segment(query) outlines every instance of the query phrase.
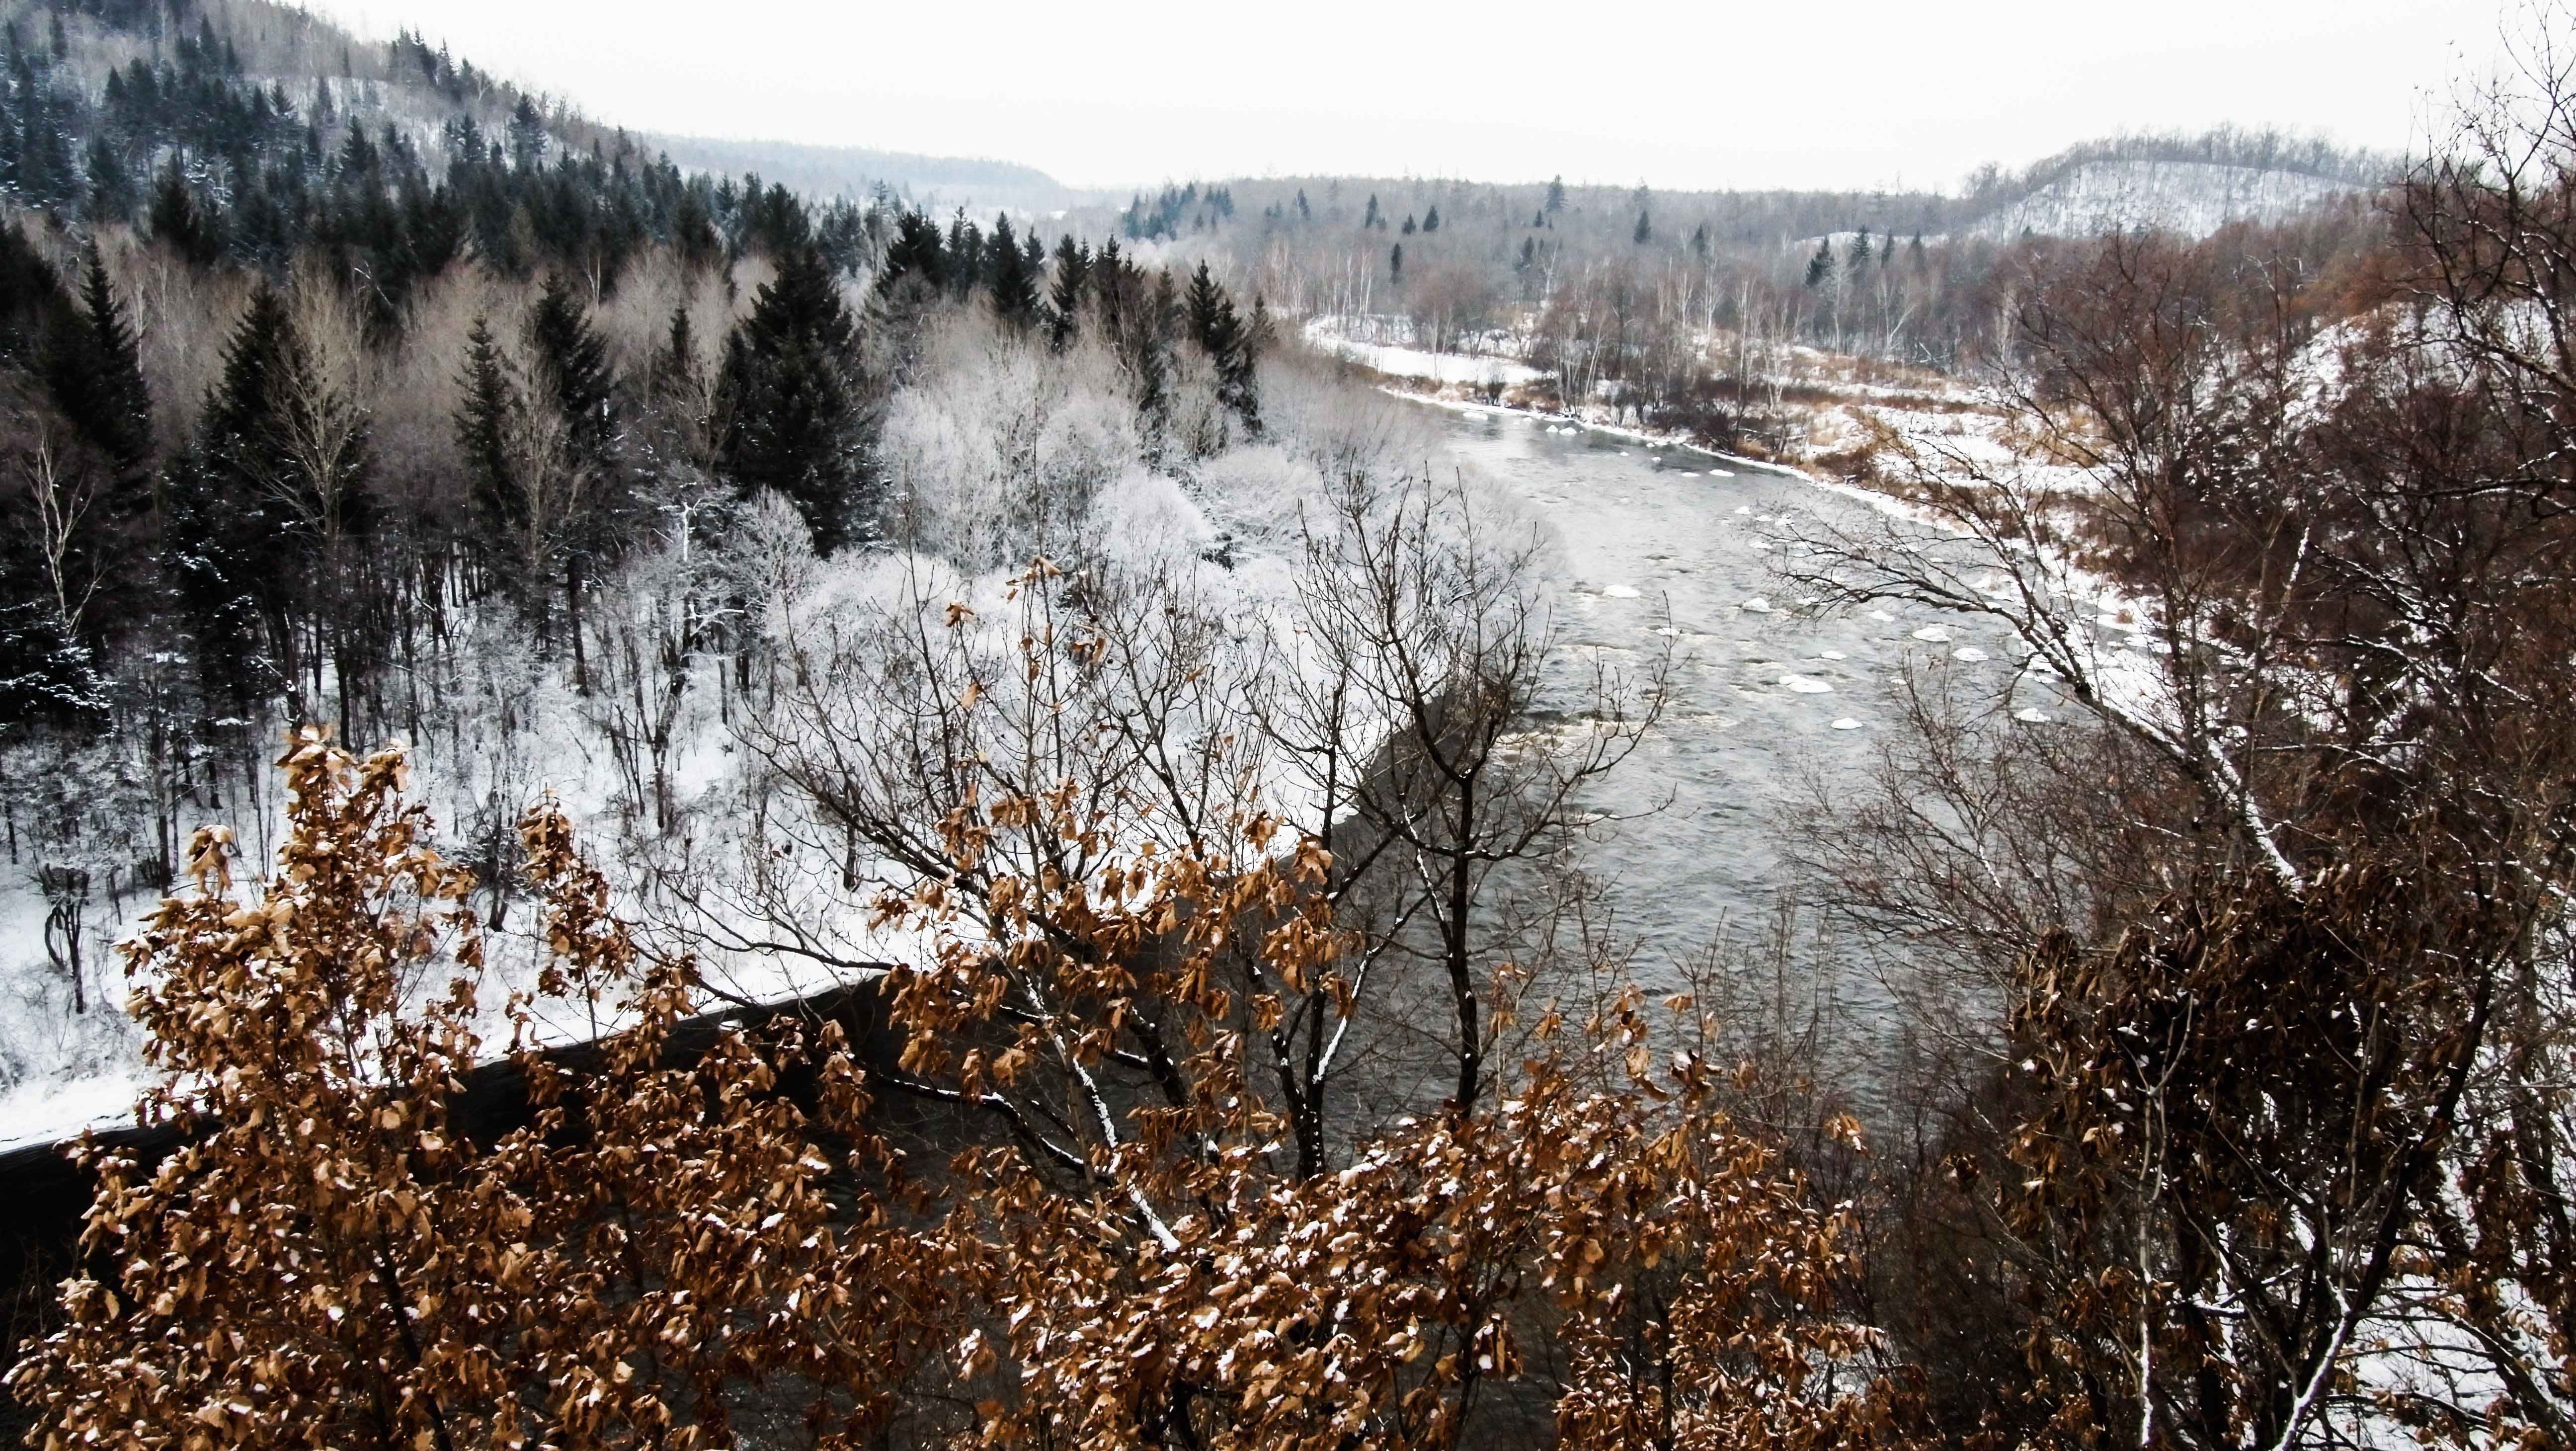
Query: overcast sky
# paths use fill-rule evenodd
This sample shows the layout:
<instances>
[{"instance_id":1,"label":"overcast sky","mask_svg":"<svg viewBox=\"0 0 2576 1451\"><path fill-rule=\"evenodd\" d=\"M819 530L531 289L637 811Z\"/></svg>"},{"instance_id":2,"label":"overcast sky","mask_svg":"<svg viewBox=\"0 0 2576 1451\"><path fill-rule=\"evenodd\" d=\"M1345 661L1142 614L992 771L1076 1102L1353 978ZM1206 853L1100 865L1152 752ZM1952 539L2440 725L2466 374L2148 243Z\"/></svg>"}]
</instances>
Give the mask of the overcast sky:
<instances>
[{"instance_id":1,"label":"overcast sky","mask_svg":"<svg viewBox=\"0 0 2576 1451\"><path fill-rule=\"evenodd\" d=\"M1420 0L1133 0L1107 5L982 0L862 6L813 0L307 0L373 37L410 25L492 71L568 98L597 119L647 130L848 145L1024 161L1077 186L1120 186L1189 177L1325 172L1580 180L1668 187L1951 185L1981 160L2023 164L2075 140L2125 129L2274 124L2325 132L2346 143L2403 149L2437 116L2460 75L2492 64L2499 31L2523 0L1842 0L1773 0L1769 3L1431 5Z\"/></svg>"}]
</instances>

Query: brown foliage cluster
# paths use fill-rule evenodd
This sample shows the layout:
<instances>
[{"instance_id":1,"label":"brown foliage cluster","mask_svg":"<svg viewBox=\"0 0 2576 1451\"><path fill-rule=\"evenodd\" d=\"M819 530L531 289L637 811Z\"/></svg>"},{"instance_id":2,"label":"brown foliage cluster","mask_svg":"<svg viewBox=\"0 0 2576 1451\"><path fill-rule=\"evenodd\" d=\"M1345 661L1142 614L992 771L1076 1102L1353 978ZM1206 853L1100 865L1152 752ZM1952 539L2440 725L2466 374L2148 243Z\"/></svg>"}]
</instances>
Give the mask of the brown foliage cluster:
<instances>
[{"instance_id":1,"label":"brown foliage cluster","mask_svg":"<svg viewBox=\"0 0 2576 1451\"><path fill-rule=\"evenodd\" d=\"M941 933L939 951L896 969L881 995L905 1073L971 1093L1040 1073L1091 1086L1115 1033L1074 1028L1152 1002L1187 1019L1195 1098L1158 1104L1095 1091L1082 1134L974 1149L919 1169L871 1129L870 1069L834 1026L724 1027L703 1053L679 1047L700 996L691 963L641 950L551 804L522 823L547 962L533 995L506 1005L525 1121L479 1136L454 1111L482 1056L481 942L462 870L438 858L395 751L357 761L308 729L284 756L292 824L273 873L237 891L220 832L193 843L194 891L168 901L128 948L163 1082L143 1110L186 1127L186 1145L155 1166L101 1153L87 1273L65 1284L68 1326L34 1349L12 1384L42 1414L35 1445L601 1447L927 1443L1350 1447L1462 1445L1483 1398L1535 1396L1564 1438L1591 1446L1715 1447L1862 1444L1884 1432L1895 1403L1867 1372L1871 1338L1839 1314L1847 1226L1714 1106L1723 1076L1688 1053L1658 1067L1633 994L1530 1065L1514 1097L1372 1135L1337 1172L1297 1175L1279 1121L1239 1091L1247 1046L1207 966L1240 933L1279 982L1319 978L1344 942L1304 889L1325 867L1311 842L1238 862L1143 852L1080 883L999 874L982 885L978 916L1000 931ZM1064 800L1000 799L952 817L944 831L961 868L990 833L1031 823L1113 839ZM538 1041L549 1004L604 1033L588 1046ZM959 905L929 891L887 909L954 924ZM1600 1058L1620 1088L1578 1087L1581 1058Z\"/></svg>"}]
</instances>

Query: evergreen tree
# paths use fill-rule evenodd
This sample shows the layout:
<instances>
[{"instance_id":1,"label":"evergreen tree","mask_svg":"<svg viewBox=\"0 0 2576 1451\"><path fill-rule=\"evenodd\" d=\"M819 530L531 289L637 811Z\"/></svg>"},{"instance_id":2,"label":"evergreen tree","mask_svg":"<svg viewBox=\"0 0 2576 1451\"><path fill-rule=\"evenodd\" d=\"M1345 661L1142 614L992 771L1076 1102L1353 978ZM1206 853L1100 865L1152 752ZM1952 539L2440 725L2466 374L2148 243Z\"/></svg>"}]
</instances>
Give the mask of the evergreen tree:
<instances>
[{"instance_id":1,"label":"evergreen tree","mask_svg":"<svg viewBox=\"0 0 2576 1451\"><path fill-rule=\"evenodd\" d=\"M163 570L172 582L208 695L239 713L296 678L289 621L298 571L282 567L284 546L297 528L287 501L293 490L290 398L307 390L311 368L283 297L262 284L224 348L221 372L203 407L196 445L172 472L165 491L168 509Z\"/></svg>"},{"instance_id":2,"label":"evergreen tree","mask_svg":"<svg viewBox=\"0 0 2576 1451\"><path fill-rule=\"evenodd\" d=\"M1402 243L1395 243L1390 254L1390 280L1401 282L1404 250Z\"/></svg>"},{"instance_id":3,"label":"evergreen tree","mask_svg":"<svg viewBox=\"0 0 2576 1451\"><path fill-rule=\"evenodd\" d=\"M51 398L80 436L114 463L123 482L117 511L131 518L148 503L141 474L152 448L148 389L140 368L138 341L93 241L86 250L79 310L62 317L47 348L46 381Z\"/></svg>"},{"instance_id":4,"label":"evergreen tree","mask_svg":"<svg viewBox=\"0 0 2576 1451\"><path fill-rule=\"evenodd\" d=\"M1545 200L1542 210L1542 215L1552 215L1562 211L1565 206L1565 190L1560 176L1552 179L1547 188Z\"/></svg>"},{"instance_id":5,"label":"evergreen tree","mask_svg":"<svg viewBox=\"0 0 2576 1451\"><path fill-rule=\"evenodd\" d=\"M1377 198L1373 193L1368 197L1362 225L1364 229L1383 229L1384 221Z\"/></svg>"},{"instance_id":6,"label":"evergreen tree","mask_svg":"<svg viewBox=\"0 0 2576 1451\"><path fill-rule=\"evenodd\" d=\"M1006 216L999 216L989 246L990 256L986 270L986 282L995 318L1015 329L1023 330L1036 324L1041 310L1035 277Z\"/></svg>"},{"instance_id":7,"label":"evergreen tree","mask_svg":"<svg viewBox=\"0 0 2576 1451\"><path fill-rule=\"evenodd\" d=\"M1409 213L1400 229L1401 235L1412 236L1418 231L1416 219Z\"/></svg>"},{"instance_id":8,"label":"evergreen tree","mask_svg":"<svg viewBox=\"0 0 2576 1451\"><path fill-rule=\"evenodd\" d=\"M652 363L651 386L655 397L671 403L694 401L699 384L700 366L694 330L686 304L674 307L664 346L657 350Z\"/></svg>"},{"instance_id":9,"label":"evergreen tree","mask_svg":"<svg viewBox=\"0 0 2576 1451\"><path fill-rule=\"evenodd\" d=\"M1855 271L1865 266L1872 258L1871 234L1864 228L1857 235L1849 260L1850 267Z\"/></svg>"},{"instance_id":10,"label":"evergreen tree","mask_svg":"<svg viewBox=\"0 0 2576 1451\"><path fill-rule=\"evenodd\" d=\"M1421 230L1426 233L1437 231L1440 225L1440 217L1436 204L1428 208L1424 217Z\"/></svg>"},{"instance_id":11,"label":"evergreen tree","mask_svg":"<svg viewBox=\"0 0 2576 1451\"><path fill-rule=\"evenodd\" d=\"M200 205L174 154L158 181L148 218L151 235L194 267L211 266L222 254L225 244L221 219Z\"/></svg>"},{"instance_id":12,"label":"evergreen tree","mask_svg":"<svg viewBox=\"0 0 2576 1451\"><path fill-rule=\"evenodd\" d=\"M894 297L905 279L913 279L918 286L934 293L945 289L947 282L947 254L937 225L921 212L908 210L896 217L896 236L888 246L875 286L881 296Z\"/></svg>"},{"instance_id":13,"label":"evergreen tree","mask_svg":"<svg viewBox=\"0 0 2576 1451\"><path fill-rule=\"evenodd\" d=\"M1064 234L1055 252L1048 310L1050 348L1060 353L1069 347L1079 327L1080 311L1093 262L1087 249L1077 244L1071 234Z\"/></svg>"},{"instance_id":14,"label":"evergreen tree","mask_svg":"<svg viewBox=\"0 0 2576 1451\"><path fill-rule=\"evenodd\" d=\"M1644 245L1653 239L1649 213L1642 209L1638 215L1632 234L1632 244L1637 245Z\"/></svg>"},{"instance_id":15,"label":"evergreen tree","mask_svg":"<svg viewBox=\"0 0 2576 1451\"><path fill-rule=\"evenodd\" d=\"M1704 262L1710 257L1710 243L1706 223L1702 222L1695 227L1689 242L1690 250L1695 257Z\"/></svg>"},{"instance_id":16,"label":"evergreen tree","mask_svg":"<svg viewBox=\"0 0 2576 1451\"><path fill-rule=\"evenodd\" d=\"M1190 338L1212 362L1218 377L1217 398L1242 419L1248 432L1256 437L1262 432L1255 375L1257 330L1244 325L1225 290L1214 281L1207 263L1201 262L1191 278L1184 301ZM1260 322L1266 325L1266 308Z\"/></svg>"},{"instance_id":17,"label":"evergreen tree","mask_svg":"<svg viewBox=\"0 0 2576 1451\"><path fill-rule=\"evenodd\" d=\"M1312 211L1306 194L1301 187L1296 196L1296 209L1300 222L1312 222Z\"/></svg>"},{"instance_id":18,"label":"evergreen tree","mask_svg":"<svg viewBox=\"0 0 2576 1451\"><path fill-rule=\"evenodd\" d=\"M454 419L457 445L471 484L474 504L489 531L512 531L524 523L524 496L518 486L511 445L515 413L523 404L513 369L485 317L477 315L468 334L465 368L459 378L465 394Z\"/></svg>"},{"instance_id":19,"label":"evergreen tree","mask_svg":"<svg viewBox=\"0 0 2576 1451\"><path fill-rule=\"evenodd\" d=\"M90 198L88 211L93 222L122 223L131 217L136 201L133 179L118 151L103 137L93 137L88 145L86 167Z\"/></svg>"},{"instance_id":20,"label":"evergreen tree","mask_svg":"<svg viewBox=\"0 0 2576 1451\"><path fill-rule=\"evenodd\" d=\"M615 382L607 358L606 342L588 318L588 310L559 273L549 273L530 318L529 334L540 375L539 384L567 426L576 460L594 466L604 461L615 432L614 401Z\"/></svg>"},{"instance_id":21,"label":"evergreen tree","mask_svg":"<svg viewBox=\"0 0 2576 1451\"><path fill-rule=\"evenodd\" d=\"M719 382L721 429L718 445L721 470L745 494L772 488L797 507L811 531L817 551L828 553L859 536L870 501L862 497L858 455L861 423L856 326L827 264L817 249L807 248L782 259L780 274L757 292L752 311L728 337Z\"/></svg>"},{"instance_id":22,"label":"evergreen tree","mask_svg":"<svg viewBox=\"0 0 2576 1451\"><path fill-rule=\"evenodd\" d=\"M1810 258L1804 277L1804 285L1810 289L1816 288L1832 275L1835 265L1835 260L1829 236L1820 239L1818 251Z\"/></svg>"}]
</instances>

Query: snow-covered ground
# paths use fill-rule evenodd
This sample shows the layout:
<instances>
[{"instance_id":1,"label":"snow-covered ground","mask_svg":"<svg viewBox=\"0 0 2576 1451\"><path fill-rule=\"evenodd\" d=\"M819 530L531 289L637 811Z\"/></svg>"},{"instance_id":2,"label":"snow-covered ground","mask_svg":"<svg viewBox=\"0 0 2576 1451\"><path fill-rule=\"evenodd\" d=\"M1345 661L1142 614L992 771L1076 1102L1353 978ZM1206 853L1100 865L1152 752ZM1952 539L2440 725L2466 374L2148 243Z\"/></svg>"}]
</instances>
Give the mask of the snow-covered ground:
<instances>
[{"instance_id":1,"label":"snow-covered ground","mask_svg":"<svg viewBox=\"0 0 2576 1451\"><path fill-rule=\"evenodd\" d=\"M2324 201L2361 190L2349 184L2300 173L2203 162L2127 160L2082 164L2020 201L1980 219L1969 230L1976 235L2005 241L2028 233L2044 236L2095 236L2136 229L2165 230L2198 239L2240 220L2276 222L2296 215Z\"/></svg>"},{"instance_id":2,"label":"snow-covered ground","mask_svg":"<svg viewBox=\"0 0 2576 1451\"><path fill-rule=\"evenodd\" d=\"M1317 349L1391 377L1412 378L1438 385L1474 387L1492 390L1523 386L1538 381L1543 375L1535 368L1503 356L1478 356L1359 341L1341 335L1335 328L1336 320L1319 318L1307 324L1306 338Z\"/></svg>"}]
</instances>

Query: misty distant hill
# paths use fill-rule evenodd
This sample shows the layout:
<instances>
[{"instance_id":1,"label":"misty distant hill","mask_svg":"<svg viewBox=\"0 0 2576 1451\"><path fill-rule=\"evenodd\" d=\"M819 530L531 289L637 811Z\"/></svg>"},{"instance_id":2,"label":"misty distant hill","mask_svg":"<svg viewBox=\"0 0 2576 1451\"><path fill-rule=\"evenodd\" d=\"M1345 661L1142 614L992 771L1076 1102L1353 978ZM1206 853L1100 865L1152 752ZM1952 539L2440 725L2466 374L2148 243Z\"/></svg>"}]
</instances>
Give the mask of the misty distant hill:
<instances>
[{"instance_id":1,"label":"misty distant hill","mask_svg":"<svg viewBox=\"0 0 2576 1451\"><path fill-rule=\"evenodd\" d=\"M643 137L647 147L664 152L680 167L735 176L754 171L763 179L813 197L863 200L881 184L901 197L929 209L963 206L976 211L995 210L1048 213L1110 201L1111 193L1072 189L1034 167L990 159L933 156L850 147L655 134Z\"/></svg>"}]
</instances>

